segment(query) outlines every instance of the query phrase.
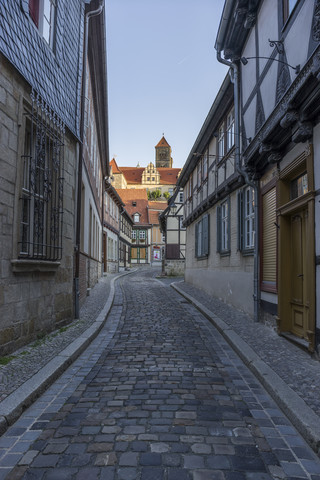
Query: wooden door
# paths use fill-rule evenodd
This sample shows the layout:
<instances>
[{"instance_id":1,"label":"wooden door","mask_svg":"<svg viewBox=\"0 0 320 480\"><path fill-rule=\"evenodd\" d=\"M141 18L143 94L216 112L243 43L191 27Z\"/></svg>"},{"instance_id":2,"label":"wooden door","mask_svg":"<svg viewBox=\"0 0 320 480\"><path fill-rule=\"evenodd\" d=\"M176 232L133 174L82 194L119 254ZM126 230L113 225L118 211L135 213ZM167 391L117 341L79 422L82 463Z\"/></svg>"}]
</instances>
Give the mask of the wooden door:
<instances>
[{"instance_id":1,"label":"wooden door","mask_svg":"<svg viewBox=\"0 0 320 480\"><path fill-rule=\"evenodd\" d=\"M293 333L301 338L307 339L309 304L307 300L308 296L306 290L306 226L308 213L306 209L292 215L291 216L291 301L291 310L292 332Z\"/></svg>"}]
</instances>

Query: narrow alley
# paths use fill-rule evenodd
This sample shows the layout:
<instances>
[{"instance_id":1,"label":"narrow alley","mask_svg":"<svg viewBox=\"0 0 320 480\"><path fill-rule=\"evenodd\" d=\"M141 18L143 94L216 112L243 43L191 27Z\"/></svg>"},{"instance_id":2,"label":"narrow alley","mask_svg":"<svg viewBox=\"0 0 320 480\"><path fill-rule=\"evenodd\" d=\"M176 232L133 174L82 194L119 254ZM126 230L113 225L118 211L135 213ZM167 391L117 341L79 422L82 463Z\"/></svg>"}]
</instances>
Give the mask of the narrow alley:
<instances>
[{"instance_id":1,"label":"narrow alley","mask_svg":"<svg viewBox=\"0 0 320 480\"><path fill-rule=\"evenodd\" d=\"M113 305L103 329L84 352L20 418L1 438L0 479L48 479L163 480L223 480L320 479L320 460L302 438L238 356L209 321L165 282L156 279L154 270L146 269L123 277L115 283L115 295Z\"/></svg>"}]
</instances>

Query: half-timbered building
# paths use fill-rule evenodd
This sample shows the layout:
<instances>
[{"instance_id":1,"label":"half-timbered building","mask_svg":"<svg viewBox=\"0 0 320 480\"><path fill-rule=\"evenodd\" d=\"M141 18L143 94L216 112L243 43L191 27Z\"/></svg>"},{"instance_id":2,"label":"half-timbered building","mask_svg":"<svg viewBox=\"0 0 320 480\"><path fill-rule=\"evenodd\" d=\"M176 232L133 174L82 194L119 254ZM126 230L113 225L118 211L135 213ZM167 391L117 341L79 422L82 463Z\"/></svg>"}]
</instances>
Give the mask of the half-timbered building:
<instances>
[{"instance_id":1,"label":"half-timbered building","mask_svg":"<svg viewBox=\"0 0 320 480\"><path fill-rule=\"evenodd\" d=\"M237 167L235 155L236 143L234 117L234 88L229 75L227 75L200 131L177 182L177 188L184 188L184 224L187 228L185 277L186 281L231 304L253 315L254 311L253 292L254 248L254 223L253 219L254 191L252 186L246 184Z\"/></svg>"},{"instance_id":2,"label":"half-timbered building","mask_svg":"<svg viewBox=\"0 0 320 480\"><path fill-rule=\"evenodd\" d=\"M236 126L235 133L240 138L238 154L242 153L242 167L254 184L256 193L256 234L258 238L259 262L255 277L258 287L259 318L271 320L276 324L279 332L312 351L319 345L320 321L320 296L319 292L320 276L320 205L318 200L320 183L320 45L320 0L286 0L240 1L226 0L215 45L218 59L230 66L234 82L235 94Z\"/></svg>"}]
</instances>

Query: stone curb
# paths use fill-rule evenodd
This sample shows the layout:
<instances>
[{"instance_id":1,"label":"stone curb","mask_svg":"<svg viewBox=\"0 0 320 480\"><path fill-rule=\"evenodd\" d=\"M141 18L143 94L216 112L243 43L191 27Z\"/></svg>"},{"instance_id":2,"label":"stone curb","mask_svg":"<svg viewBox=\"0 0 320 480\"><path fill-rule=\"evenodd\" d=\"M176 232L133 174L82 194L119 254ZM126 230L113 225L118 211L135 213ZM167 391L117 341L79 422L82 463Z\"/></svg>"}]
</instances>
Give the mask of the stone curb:
<instances>
[{"instance_id":1,"label":"stone curb","mask_svg":"<svg viewBox=\"0 0 320 480\"><path fill-rule=\"evenodd\" d=\"M94 322L77 338L68 345L65 349L61 351L34 375L3 400L0 404L0 436L17 420L24 410L30 406L76 359L98 335L105 323L113 303L115 290L114 283L121 277L132 273L136 270L122 273L110 280L110 292L107 300L102 310Z\"/></svg>"},{"instance_id":2,"label":"stone curb","mask_svg":"<svg viewBox=\"0 0 320 480\"><path fill-rule=\"evenodd\" d=\"M320 419L312 409L305 403L303 399L282 380L272 368L268 366L250 346L226 323L198 301L180 289L177 282L170 285L174 289L200 311L218 330L247 366L256 376L270 395L275 401L317 455L320 456Z\"/></svg>"}]
</instances>

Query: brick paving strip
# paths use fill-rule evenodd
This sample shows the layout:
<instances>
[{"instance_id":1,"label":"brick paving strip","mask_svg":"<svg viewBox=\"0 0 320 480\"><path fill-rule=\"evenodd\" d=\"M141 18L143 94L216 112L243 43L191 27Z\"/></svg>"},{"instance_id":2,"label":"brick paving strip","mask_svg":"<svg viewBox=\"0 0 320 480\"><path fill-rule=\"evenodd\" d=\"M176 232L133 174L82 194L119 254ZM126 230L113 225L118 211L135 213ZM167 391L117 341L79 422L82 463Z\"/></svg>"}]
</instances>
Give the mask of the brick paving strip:
<instances>
[{"instance_id":1,"label":"brick paving strip","mask_svg":"<svg viewBox=\"0 0 320 480\"><path fill-rule=\"evenodd\" d=\"M116 285L114 302L107 321L96 338L85 351L0 439L0 478L51 480L55 479L154 480L246 480L299 479L320 480L320 461L238 356L216 329L195 307L181 299L180 295L151 279L149 273L140 272L134 276L122 279Z\"/></svg>"},{"instance_id":2,"label":"brick paving strip","mask_svg":"<svg viewBox=\"0 0 320 480\"><path fill-rule=\"evenodd\" d=\"M98 334L102 327L112 306L114 294L114 282L122 276L132 272L125 272L119 275L109 275L101 278L99 283L91 290L91 294L86 300L80 311L80 320L74 322L66 328L53 332L45 338L21 349L13 354L14 358L9 364L0 367L0 434L3 434L6 430L37 397L78 357Z\"/></svg>"},{"instance_id":3,"label":"brick paving strip","mask_svg":"<svg viewBox=\"0 0 320 480\"><path fill-rule=\"evenodd\" d=\"M309 354L277 334L269 327L260 323L255 323L245 314L236 310L202 291L184 282L180 282L170 285L196 307L219 331L255 375L313 449L320 457L320 362Z\"/></svg>"}]
</instances>

